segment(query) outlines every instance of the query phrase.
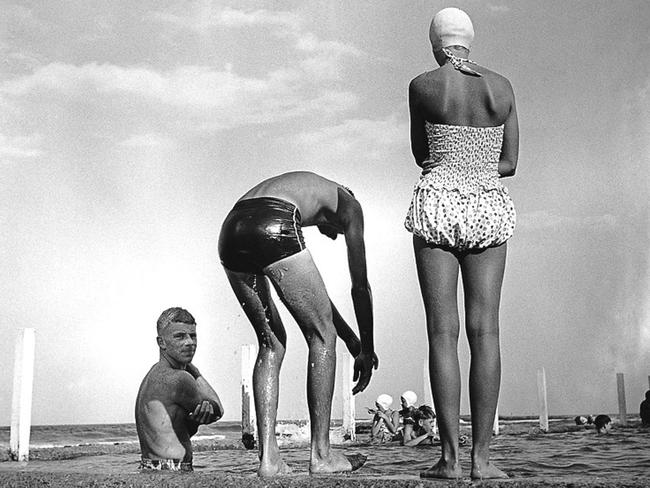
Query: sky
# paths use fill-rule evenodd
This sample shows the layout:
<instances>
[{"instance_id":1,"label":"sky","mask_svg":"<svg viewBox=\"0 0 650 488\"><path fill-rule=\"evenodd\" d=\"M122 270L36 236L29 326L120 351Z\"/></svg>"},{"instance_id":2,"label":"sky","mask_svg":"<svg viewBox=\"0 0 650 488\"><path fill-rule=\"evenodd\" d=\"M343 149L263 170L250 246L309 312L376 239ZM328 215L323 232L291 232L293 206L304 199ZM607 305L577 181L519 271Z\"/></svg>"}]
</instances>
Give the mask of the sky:
<instances>
[{"instance_id":1,"label":"sky","mask_svg":"<svg viewBox=\"0 0 650 488\"><path fill-rule=\"evenodd\" d=\"M410 153L407 90L410 79L436 67L428 39L429 22L436 11L448 6L462 7L473 19L476 35L470 58L510 78L516 95L521 135L517 175L504 181L516 205L519 223L509 244L501 307L502 386L498 412L502 415L537 415L537 370L545 368L550 415L617 413L616 373L624 373L628 413L637 412L650 376L650 39L647 34L650 6L646 1L421 0L351 1L83 1L39 2L2 0L0 6L0 327L0 425L10 425L15 339L21 328L36 328L36 351L32 419L33 424L132 423L135 398L141 380L158 358L154 324L163 310L174 305L186 308L197 318L198 348L194 362L221 396L227 421L240 419L241 345L257 342L219 263L216 246L221 224L236 199L261 180L291 170L310 170L352 188L364 208L369 276L374 298L375 342L380 365L366 391L355 397L359 418L381 392L393 395L396 407L401 393L409 388L425 399L423 367L427 353L424 313L415 270L411 237L402 225L419 172ZM279 419L307 419L305 391L307 348L295 322L281 307L289 342L281 377ZM307 229L304 235L335 304L356 330L344 244ZM469 413L466 381L469 353L463 330L459 342L463 379L461 413ZM342 417L339 371L332 417Z\"/></svg>"}]
</instances>

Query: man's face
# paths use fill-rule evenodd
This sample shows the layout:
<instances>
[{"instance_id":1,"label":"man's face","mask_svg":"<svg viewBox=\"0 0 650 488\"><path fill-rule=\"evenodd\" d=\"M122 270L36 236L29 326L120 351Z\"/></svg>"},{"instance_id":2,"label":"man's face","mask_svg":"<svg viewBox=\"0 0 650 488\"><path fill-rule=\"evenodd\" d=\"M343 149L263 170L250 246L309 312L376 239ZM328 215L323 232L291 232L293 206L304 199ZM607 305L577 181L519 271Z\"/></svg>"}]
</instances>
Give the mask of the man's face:
<instances>
[{"instance_id":1,"label":"man's face","mask_svg":"<svg viewBox=\"0 0 650 488\"><path fill-rule=\"evenodd\" d=\"M197 344L196 328L196 324L189 324L174 322L165 327L158 341L160 347L168 357L181 365L187 364L191 362L195 353Z\"/></svg>"},{"instance_id":2,"label":"man's face","mask_svg":"<svg viewBox=\"0 0 650 488\"><path fill-rule=\"evenodd\" d=\"M428 418L426 419L422 419L418 421L426 433L432 433L434 428L434 419Z\"/></svg>"}]
</instances>

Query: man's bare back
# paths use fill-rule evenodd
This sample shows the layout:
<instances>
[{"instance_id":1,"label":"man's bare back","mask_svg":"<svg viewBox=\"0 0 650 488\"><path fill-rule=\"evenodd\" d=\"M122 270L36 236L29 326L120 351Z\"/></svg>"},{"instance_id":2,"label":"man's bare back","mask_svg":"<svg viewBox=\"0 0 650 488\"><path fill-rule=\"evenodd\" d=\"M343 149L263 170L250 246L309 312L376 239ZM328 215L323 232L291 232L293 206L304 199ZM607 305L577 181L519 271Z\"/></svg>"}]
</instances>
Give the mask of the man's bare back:
<instances>
[{"instance_id":1,"label":"man's bare back","mask_svg":"<svg viewBox=\"0 0 650 488\"><path fill-rule=\"evenodd\" d=\"M295 205L300 210L303 227L324 222L323 211L336 213L338 204L338 189L344 188L339 184L314 173L305 171L294 171L270 178L262 182L243 195L240 200L265 197L271 197L283 199Z\"/></svg>"}]
</instances>

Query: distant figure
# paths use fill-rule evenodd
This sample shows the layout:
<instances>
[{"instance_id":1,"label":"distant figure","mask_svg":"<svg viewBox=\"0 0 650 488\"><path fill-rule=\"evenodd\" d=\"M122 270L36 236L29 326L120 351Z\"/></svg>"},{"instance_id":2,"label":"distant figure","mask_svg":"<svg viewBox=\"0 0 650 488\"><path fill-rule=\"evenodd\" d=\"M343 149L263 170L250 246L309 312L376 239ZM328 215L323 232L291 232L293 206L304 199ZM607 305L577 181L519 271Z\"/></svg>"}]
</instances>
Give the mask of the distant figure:
<instances>
[{"instance_id":1,"label":"distant figure","mask_svg":"<svg viewBox=\"0 0 650 488\"><path fill-rule=\"evenodd\" d=\"M436 416L432 408L427 405L422 405L414 410L414 423L409 425L405 425L402 445L412 447L419 445L428 440L428 442L433 443L434 437L434 423Z\"/></svg>"},{"instance_id":2,"label":"distant figure","mask_svg":"<svg viewBox=\"0 0 650 488\"><path fill-rule=\"evenodd\" d=\"M646 427L650 427L650 389L645 394L645 400L642 401L640 405L640 415L642 426Z\"/></svg>"},{"instance_id":3,"label":"distant figure","mask_svg":"<svg viewBox=\"0 0 650 488\"><path fill-rule=\"evenodd\" d=\"M459 454L460 369L457 350L459 331L457 296L459 269L462 275L465 307L465 327L471 353L469 380L472 433L471 479L507 478L506 474L489 461L489 448L500 388L501 364L499 340L499 309L506 257L507 241L513 235L515 224L515 207L500 178L514 175L517 164L519 132L514 94L510 82L502 76L467 59L474 36L472 21L466 13L456 8L445 8L436 14L431 22L430 37L434 56L440 68L420 74L409 84L409 100L411 147L415 162L422 170L405 221L405 227L412 233L417 271L425 309L429 346L429 363L432 391L441 442L441 457L432 468L420 473L421 477L454 479L462 477Z\"/></svg>"},{"instance_id":4,"label":"distant figure","mask_svg":"<svg viewBox=\"0 0 650 488\"><path fill-rule=\"evenodd\" d=\"M402 429L406 429L407 425L413 426L415 422L414 417L416 409L417 395L415 392L409 390L403 393L400 398L401 410L399 411L400 421L402 425Z\"/></svg>"},{"instance_id":5,"label":"distant figure","mask_svg":"<svg viewBox=\"0 0 650 488\"><path fill-rule=\"evenodd\" d=\"M581 425L587 425L587 418L583 416L576 416L574 419L575 424L580 426Z\"/></svg>"},{"instance_id":6,"label":"distant figure","mask_svg":"<svg viewBox=\"0 0 650 488\"><path fill-rule=\"evenodd\" d=\"M608 434L611 427L611 418L607 415L602 414L596 416L594 422L595 427L598 434Z\"/></svg>"},{"instance_id":7,"label":"distant figure","mask_svg":"<svg viewBox=\"0 0 650 488\"><path fill-rule=\"evenodd\" d=\"M219 238L219 253L221 261L234 292L252 325L258 338L259 350L253 373L253 386L260 444L259 476L271 476L289 473L290 469L282 459L275 435L279 376L286 345L286 333L279 314L272 299L269 281L300 327L309 347L307 383L307 393L311 430L311 449L310 474L352 471L366 462L363 456L347 456L330 449L329 433L336 361L336 338L340 336L355 359L354 367L355 393L365 390L378 363L374 351L372 297L367 275L364 236L364 221L361 205L348 188L311 172L297 171L270 178L258 184L239 199L224 221ZM302 227L317 226L321 233L332 239L343 233L347 249L348 263L352 284L352 300L360 334L360 340L341 316L331 301L319 272L303 239Z\"/></svg>"},{"instance_id":8,"label":"distant figure","mask_svg":"<svg viewBox=\"0 0 650 488\"><path fill-rule=\"evenodd\" d=\"M371 441L377 443L384 443L392 441L397 434L399 426L399 413L391 408L394 399L388 394L382 394L377 397L375 404L377 409L368 409L369 413L373 414L373 419L371 429Z\"/></svg>"},{"instance_id":9,"label":"distant figure","mask_svg":"<svg viewBox=\"0 0 650 488\"><path fill-rule=\"evenodd\" d=\"M217 394L192 362L197 346L196 323L194 317L186 310L176 307L165 310L157 320L157 340L160 352L160 358L143 379L136 399L135 416L137 431L141 449L141 469L184 471L192 471L192 447L190 439L197 431L200 424L209 424L223 417L223 407Z\"/></svg>"}]
</instances>

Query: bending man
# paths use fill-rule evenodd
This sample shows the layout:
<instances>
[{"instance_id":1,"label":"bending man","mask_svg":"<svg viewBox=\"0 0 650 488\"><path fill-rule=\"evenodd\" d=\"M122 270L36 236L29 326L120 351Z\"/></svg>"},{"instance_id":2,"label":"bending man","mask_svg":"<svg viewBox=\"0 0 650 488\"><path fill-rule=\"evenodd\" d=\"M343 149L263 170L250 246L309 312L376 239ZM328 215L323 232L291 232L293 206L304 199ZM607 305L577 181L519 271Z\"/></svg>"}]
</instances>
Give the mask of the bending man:
<instances>
[{"instance_id":1,"label":"bending man","mask_svg":"<svg viewBox=\"0 0 650 488\"><path fill-rule=\"evenodd\" d=\"M253 374L254 396L260 442L260 459L259 476L270 476L289 473L290 469L281 458L275 435L280 370L286 347L286 332L271 296L268 278L299 326L309 346L307 397L311 426L311 450L310 473L353 471L366 461L358 456L345 456L330 449L329 432L336 363L336 339L339 334L355 358L354 381L358 380L353 392L363 391L370 381L373 366L377 368L377 359L374 353L372 299L366 271L365 249L363 235L363 213L360 205L350 190L341 185L310 172L290 172L263 181L241 197L224 221L219 240L219 254L234 293L254 328L259 342L259 351ZM330 300L321 276L303 239L301 227L317 225L321 233L333 239L342 233L345 238L352 284L352 298L360 335L360 341L345 322Z\"/></svg>"}]
</instances>

